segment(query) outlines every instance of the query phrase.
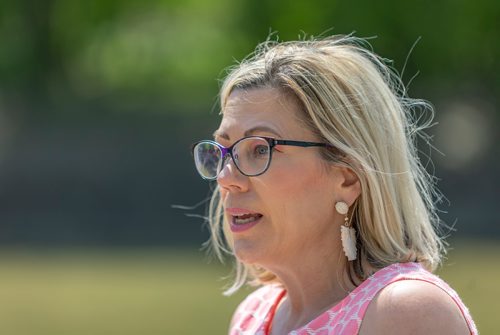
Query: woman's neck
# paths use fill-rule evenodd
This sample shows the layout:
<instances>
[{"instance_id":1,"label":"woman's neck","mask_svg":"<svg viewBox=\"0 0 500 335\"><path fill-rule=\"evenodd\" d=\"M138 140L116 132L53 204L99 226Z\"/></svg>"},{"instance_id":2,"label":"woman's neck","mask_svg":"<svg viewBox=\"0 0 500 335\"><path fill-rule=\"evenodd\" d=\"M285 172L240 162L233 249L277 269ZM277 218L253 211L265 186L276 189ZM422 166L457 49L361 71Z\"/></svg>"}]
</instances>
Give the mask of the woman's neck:
<instances>
[{"instance_id":1,"label":"woman's neck","mask_svg":"<svg viewBox=\"0 0 500 335\"><path fill-rule=\"evenodd\" d=\"M339 257L326 257L318 258L318 262L310 262L302 263L296 261L292 267L288 266L283 266L278 269L271 270L276 274L282 283L287 293L278 306L272 325L272 334L285 334L304 325L313 320L324 312L338 303L348 295L355 287L349 280L345 264L343 260L333 262L332 259L339 260Z\"/></svg>"}]
</instances>

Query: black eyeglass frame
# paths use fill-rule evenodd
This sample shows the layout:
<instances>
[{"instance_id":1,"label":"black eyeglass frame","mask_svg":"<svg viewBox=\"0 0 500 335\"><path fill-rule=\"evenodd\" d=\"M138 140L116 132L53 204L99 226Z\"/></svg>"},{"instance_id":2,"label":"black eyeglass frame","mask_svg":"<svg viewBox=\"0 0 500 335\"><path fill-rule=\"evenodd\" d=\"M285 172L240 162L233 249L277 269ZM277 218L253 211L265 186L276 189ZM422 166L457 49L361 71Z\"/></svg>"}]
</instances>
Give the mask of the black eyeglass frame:
<instances>
[{"instance_id":1,"label":"black eyeglass frame","mask_svg":"<svg viewBox=\"0 0 500 335\"><path fill-rule=\"evenodd\" d=\"M276 139L271 137L261 136L252 136L254 135L241 138L234 143L229 147L226 148L217 142L212 140L202 140L197 142L192 145L191 152L194 157L194 149L200 144L204 143L208 143L216 146L220 149L221 153L220 169L214 177L208 177L204 176L198 171L202 178L208 180L216 180L226 160L227 155L229 154L239 172L244 176L253 177L259 176L265 173L268 169L271 163L273 150L275 146L280 145L302 147L315 147L336 148L332 145L327 143L312 142L306 141L286 140ZM239 142L251 138L263 139L269 144L269 158L265 167L262 171L255 174L247 174L242 171L238 164L238 160L235 160L233 154L233 149Z\"/></svg>"}]
</instances>

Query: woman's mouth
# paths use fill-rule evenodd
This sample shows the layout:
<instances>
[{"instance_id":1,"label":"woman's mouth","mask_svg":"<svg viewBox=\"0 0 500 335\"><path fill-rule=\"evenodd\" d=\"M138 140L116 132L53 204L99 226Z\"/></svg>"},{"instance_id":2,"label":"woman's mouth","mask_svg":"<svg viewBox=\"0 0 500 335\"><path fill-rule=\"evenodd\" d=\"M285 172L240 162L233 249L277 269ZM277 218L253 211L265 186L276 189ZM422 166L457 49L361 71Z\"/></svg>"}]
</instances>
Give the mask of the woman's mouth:
<instances>
[{"instance_id":1,"label":"woman's mouth","mask_svg":"<svg viewBox=\"0 0 500 335\"><path fill-rule=\"evenodd\" d=\"M231 231L236 233L245 231L251 228L261 221L263 215L259 213L249 211L244 209L236 208L229 208L226 210L230 216L230 227Z\"/></svg>"}]
</instances>

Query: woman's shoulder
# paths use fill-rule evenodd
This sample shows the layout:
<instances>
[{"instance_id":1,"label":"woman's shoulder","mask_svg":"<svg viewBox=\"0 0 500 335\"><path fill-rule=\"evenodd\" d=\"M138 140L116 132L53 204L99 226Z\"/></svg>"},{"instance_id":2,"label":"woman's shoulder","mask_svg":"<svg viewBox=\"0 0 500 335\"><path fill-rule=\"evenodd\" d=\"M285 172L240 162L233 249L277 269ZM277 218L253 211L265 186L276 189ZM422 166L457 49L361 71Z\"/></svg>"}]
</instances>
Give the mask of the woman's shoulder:
<instances>
[{"instance_id":1,"label":"woman's shoulder","mask_svg":"<svg viewBox=\"0 0 500 335\"><path fill-rule=\"evenodd\" d=\"M431 283L418 280L401 280L393 283L382 289L369 305L361 326L360 334L369 329L369 334L400 334L404 333L413 334L470 334L468 326L460 309L450 296L441 288Z\"/></svg>"},{"instance_id":2,"label":"woman's shoulder","mask_svg":"<svg viewBox=\"0 0 500 335\"><path fill-rule=\"evenodd\" d=\"M445 282L435 275L425 270L418 264L402 264L391 266L376 273L372 279L386 279L385 284L377 293L367 308L361 325L360 334L391 334L414 333L437 334L476 334L477 331L468 311L454 290L449 287Z\"/></svg>"}]
</instances>

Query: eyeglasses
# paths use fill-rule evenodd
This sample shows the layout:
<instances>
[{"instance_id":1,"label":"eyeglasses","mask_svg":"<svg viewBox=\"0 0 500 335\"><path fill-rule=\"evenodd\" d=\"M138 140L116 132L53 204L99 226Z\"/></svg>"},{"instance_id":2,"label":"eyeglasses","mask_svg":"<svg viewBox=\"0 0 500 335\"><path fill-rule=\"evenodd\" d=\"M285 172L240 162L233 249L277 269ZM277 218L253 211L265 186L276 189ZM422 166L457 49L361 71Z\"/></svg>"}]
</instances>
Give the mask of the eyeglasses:
<instances>
[{"instance_id":1,"label":"eyeglasses","mask_svg":"<svg viewBox=\"0 0 500 335\"><path fill-rule=\"evenodd\" d=\"M208 140L203 140L195 143L192 148L192 152L197 170L202 178L209 180L215 180L228 159L231 158L239 172L246 176L252 177L261 175L266 172L270 165L272 157L273 149L276 145L282 145L304 147L334 147L329 144L323 143L309 142L289 140L278 140L270 137L254 136L248 136L240 139L231 146L227 148L214 141Z\"/></svg>"}]
</instances>

